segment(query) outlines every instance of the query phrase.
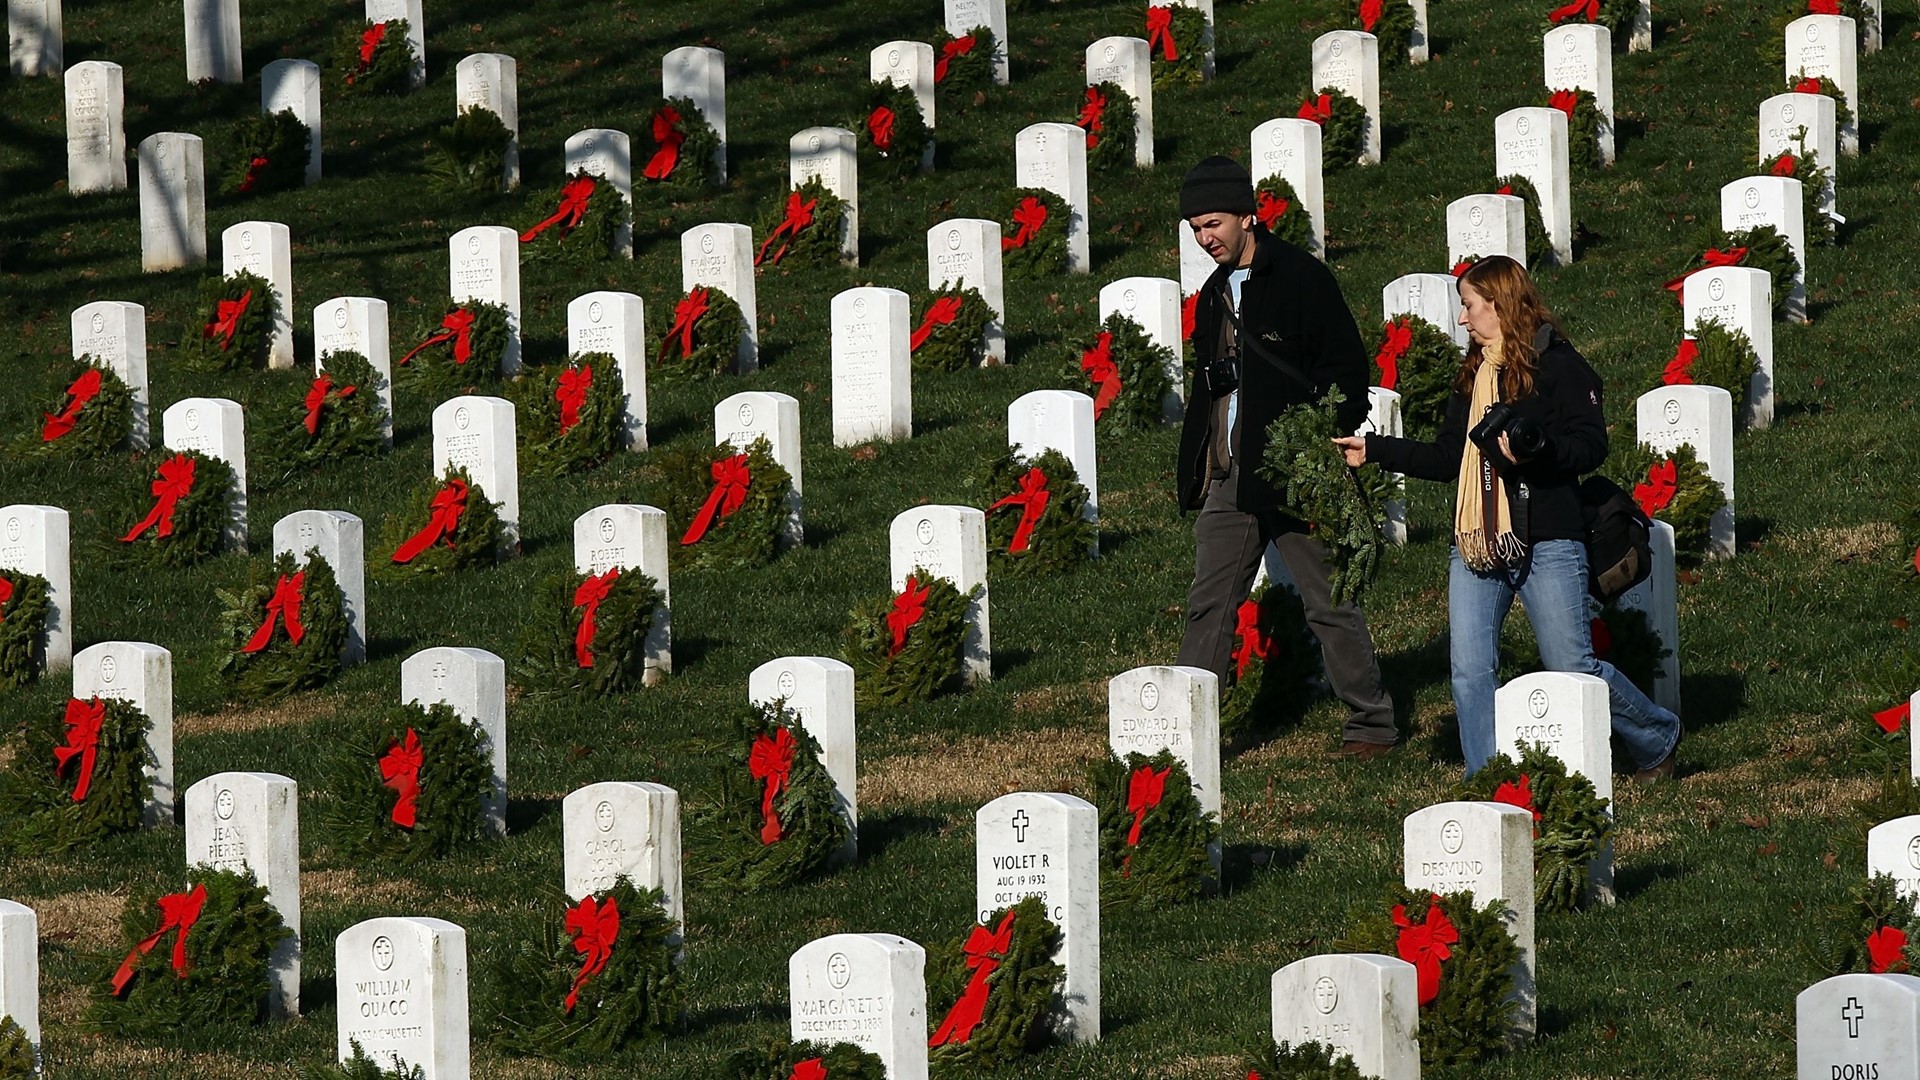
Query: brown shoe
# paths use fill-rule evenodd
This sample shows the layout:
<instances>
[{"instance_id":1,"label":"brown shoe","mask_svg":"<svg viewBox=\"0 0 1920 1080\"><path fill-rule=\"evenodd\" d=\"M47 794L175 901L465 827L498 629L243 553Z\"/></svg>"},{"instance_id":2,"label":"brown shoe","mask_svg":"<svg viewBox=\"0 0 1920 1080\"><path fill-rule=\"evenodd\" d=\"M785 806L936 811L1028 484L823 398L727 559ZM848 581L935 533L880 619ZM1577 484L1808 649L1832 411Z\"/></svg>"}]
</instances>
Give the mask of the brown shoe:
<instances>
[{"instance_id":1,"label":"brown shoe","mask_svg":"<svg viewBox=\"0 0 1920 1080\"><path fill-rule=\"evenodd\" d=\"M1396 749L1397 744L1393 743L1383 744L1349 740L1343 742L1339 751L1332 756L1337 760L1370 760L1384 756Z\"/></svg>"},{"instance_id":2,"label":"brown shoe","mask_svg":"<svg viewBox=\"0 0 1920 1080\"><path fill-rule=\"evenodd\" d=\"M1677 738L1674 746L1666 757L1654 765L1634 772L1633 780L1643 786L1650 786L1665 781L1671 781L1675 774L1678 750L1682 739Z\"/></svg>"}]
</instances>

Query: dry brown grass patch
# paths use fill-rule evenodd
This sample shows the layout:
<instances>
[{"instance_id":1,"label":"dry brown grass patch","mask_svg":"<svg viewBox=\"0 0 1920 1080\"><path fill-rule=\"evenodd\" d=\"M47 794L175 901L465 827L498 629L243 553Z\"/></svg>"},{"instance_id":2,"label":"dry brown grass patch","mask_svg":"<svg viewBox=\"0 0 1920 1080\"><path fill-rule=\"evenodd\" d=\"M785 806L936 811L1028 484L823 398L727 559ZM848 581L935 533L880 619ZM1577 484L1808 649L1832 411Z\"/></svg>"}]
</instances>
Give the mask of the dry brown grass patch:
<instances>
[{"instance_id":1,"label":"dry brown grass patch","mask_svg":"<svg viewBox=\"0 0 1920 1080\"><path fill-rule=\"evenodd\" d=\"M1064 711L1076 706L1104 714L1106 682L1102 680L1090 680L1085 682L1051 685L1014 693L1012 700L1013 711L1017 713Z\"/></svg>"},{"instance_id":2,"label":"dry brown grass patch","mask_svg":"<svg viewBox=\"0 0 1920 1080\"><path fill-rule=\"evenodd\" d=\"M60 943L77 942L89 945L102 941L117 941L121 914L128 894L94 890L80 890L38 899L19 897L17 901L36 910L40 935L46 940Z\"/></svg>"},{"instance_id":3,"label":"dry brown grass patch","mask_svg":"<svg viewBox=\"0 0 1920 1080\"><path fill-rule=\"evenodd\" d=\"M1103 727L1089 726L1085 729L1053 728L994 737L977 736L954 739L923 737L910 740L904 752L863 767L859 782L859 803L862 808L957 803L977 805L1013 791L1063 791L1078 786L1089 765L1107 753Z\"/></svg>"},{"instance_id":4,"label":"dry brown grass patch","mask_svg":"<svg viewBox=\"0 0 1920 1080\"><path fill-rule=\"evenodd\" d=\"M233 708L214 713L188 714L176 718L175 738L209 734L241 734L274 728L304 725L335 714L338 710L338 702L320 700L311 695L303 695L292 700L267 706Z\"/></svg>"},{"instance_id":5,"label":"dry brown grass patch","mask_svg":"<svg viewBox=\"0 0 1920 1080\"><path fill-rule=\"evenodd\" d=\"M363 874L352 868L338 868L324 871L303 871L300 882L303 902L309 906L317 901L323 903L365 902L388 907L416 903L425 899L425 892L410 880L388 875Z\"/></svg>"},{"instance_id":6,"label":"dry brown grass patch","mask_svg":"<svg viewBox=\"0 0 1920 1080\"><path fill-rule=\"evenodd\" d=\"M1834 562L1847 562L1881 556L1898 540L1898 530L1891 522L1869 522L1854 525L1818 527L1783 533L1777 541L1783 550L1796 555L1831 558Z\"/></svg>"}]
</instances>

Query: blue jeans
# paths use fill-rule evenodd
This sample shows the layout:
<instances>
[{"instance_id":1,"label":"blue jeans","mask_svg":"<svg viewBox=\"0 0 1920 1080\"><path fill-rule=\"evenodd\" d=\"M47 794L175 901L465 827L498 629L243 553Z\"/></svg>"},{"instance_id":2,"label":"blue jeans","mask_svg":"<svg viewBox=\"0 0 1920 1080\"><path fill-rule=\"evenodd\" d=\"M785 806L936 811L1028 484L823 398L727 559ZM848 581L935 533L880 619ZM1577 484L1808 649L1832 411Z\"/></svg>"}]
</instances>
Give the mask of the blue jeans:
<instances>
[{"instance_id":1,"label":"blue jeans","mask_svg":"<svg viewBox=\"0 0 1920 1080\"><path fill-rule=\"evenodd\" d=\"M1527 612L1546 670L1596 676L1608 684L1612 731L1624 741L1638 769L1660 764L1679 742L1680 726L1677 715L1655 704L1610 663L1597 659L1592 648L1586 546L1577 540L1547 540L1533 545L1528 561L1517 568L1500 567L1486 573L1470 570L1454 550L1451 556L1449 617L1452 685L1467 776L1475 774L1495 752L1495 708L1500 630L1517 592Z\"/></svg>"}]
</instances>

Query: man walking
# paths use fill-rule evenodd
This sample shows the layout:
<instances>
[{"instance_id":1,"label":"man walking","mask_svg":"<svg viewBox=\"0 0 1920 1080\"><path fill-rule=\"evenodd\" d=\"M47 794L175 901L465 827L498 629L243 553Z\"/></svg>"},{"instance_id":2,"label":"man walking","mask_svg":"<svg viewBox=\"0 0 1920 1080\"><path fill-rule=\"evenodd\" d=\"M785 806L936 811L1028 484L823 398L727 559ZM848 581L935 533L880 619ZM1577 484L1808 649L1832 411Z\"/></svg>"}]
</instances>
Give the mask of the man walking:
<instances>
[{"instance_id":1,"label":"man walking","mask_svg":"<svg viewBox=\"0 0 1920 1080\"><path fill-rule=\"evenodd\" d=\"M1178 664L1214 671L1228 686L1238 606L1249 594L1264 550L1274 544L1299 590L1333 690L1351 711L1343 732L1342 754L1363 759L1386 753L1398 740L1391 699L1384 690L1364 614L1354 602L1332 606L1327 548L1302 523L1281 510L1281 494L1260 474L1268 427L1287 407L1319 401L1329 387L1338 386L1345 398L1337 417L1342 433L1356 430L1367 417L1367 359L1359 332L1332 273L1313 255L1272 235L1256 218L1253 186L1248 172L1229 158L1214 155L1196 165L1182 181L1179 212L1218 267L1199 292L1192 336L1197 376L1180 440L1178 490L1182 510L1197 510L1195 570Z\"/></svg>"}]
</instances>

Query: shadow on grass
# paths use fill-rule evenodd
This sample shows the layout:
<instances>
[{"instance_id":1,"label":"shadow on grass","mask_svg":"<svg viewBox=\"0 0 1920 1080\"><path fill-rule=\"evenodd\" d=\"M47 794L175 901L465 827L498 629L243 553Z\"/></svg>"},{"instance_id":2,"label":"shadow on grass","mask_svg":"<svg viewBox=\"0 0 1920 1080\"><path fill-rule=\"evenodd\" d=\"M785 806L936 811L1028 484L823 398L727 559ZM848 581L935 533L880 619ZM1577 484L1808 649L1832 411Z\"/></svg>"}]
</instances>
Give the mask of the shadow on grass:
<instances>
[{"instance_id":1,"label":"shadow on grass","mask_svg":"<svg viewBox=\"0 0 1920 1080\"><path fill-rule=\"evenodd\" d=\"M331 974L300 979L300 999L303 1016L310 1017L323 1007L330 1008L334 1006L337 1000L337 979Z\"/></svg>"},{"instance_id":2,"label":"shadow on grass","mask_svg":"<svg viewBox=\"0 0 1920 1080\"><path fill-rule=\"evenodd\" d=\"M1618 901L1625 902L1641 895L1654 885L1664 881L1678 880L1687 873L1687 868L1677 863L1662 861L1647 863L1629 862L1616 869L1615 891Z\"/></svg>"},{"instance_id":3,"label":"shadow on grass","mask_svg":"<svg viewBox=\"0 0 1920 1080\"><path fill-rule=\"evenodd\" d=\"M1736 522L1736 550L1760 546L1770 534L1774 525L1773 519L1767 517L1749 516L1740 516Z\"/></svg>"},{"instance_id":4,"label":"shadow on grass","mask_svg":"<svg viewBox=\"0 0 1920 1080\"><path fill-rule=\"evenodd\" d=\"M1227 845L1223 853L1220 892L1222 896L1228 896L1252 886L1257 875L1285 872L1299 865L1310 851L1306 843L1284 843L1279 845L1241 844Z\"/></svg>"},{"instance_id":5,"label":"shadow on grass","mask_svg":"<svg viewBox=\"0 0 1920 1080\"><path fill-rule=\"evenodd\" d=\"M944 819L924 814L903 812L885 815L863 815L859 829L859 862L869 864L883 857L888 848L900 841L917 835L926 836L937 834L945 824Z\"/></svg>"},{"instance_id":6,"label":"shadow on grass","mask_svg":"<svg viewBox=\"0 0 1920 1080\"><path fill-rule=\"evenodd\" d=\"M1775 408L1774 422L1776 427L1791 419L1820 416L1828 409L1823 403L1815 401L1777 401Z\"/></svg>"},{"instance_id":7,"label":"shadow on grass","mask_svg":"<svg viewBox=\"0 0 1920 1080\"><path fill-rule=\"evenodd\" d=\"M1735 719L1745 702L1746 679L1737 672L1726 671L1717 673L1683 674L1681 682L1683 727L1687 730L1696 731Z\"/></svg>"},{"instance_id":8,"label":"shadow on grass","mask_svg":"<svg viewBox=\"0 0 1920 1080\"><path fill-rule=\"evenodd\" d=\"M746 1005L732 1005L692 1011L687 1017L685 1031L686 1035L696 1035L730 1026L749 1023L787 1021L790 1017L790 1010L787 1006L773 1002L759 1002Z\"/></svg>"},{"instance_id":9,"label":"shadow on grass","mask_svg":"<svg viewBox=\"0 0 1920 1080\"><path fill-rule=\"evenodd\" d=\"M559 809L561 800L553 798L526 798L522 799L509 799L506 816L509 835L516 835L534 827Z\"/></svg>"},{"instance_id":10,"label":"shadow on grass","mask_svg":"<svg viewBox=\"0 0 1920 1080\"><path fill-rule=\"evenodd\" d=\"M1033 660L1035 655L1033 650L1029 648L995 649L992 656L993 678L1004 679L1008 675Z\"/></svg>"},{"instance_id":11,"label":"shadow on grass","mask_svg":"<svg viewBox=\"0 0 1920 1080\"><path fill-rule=\"evenodd\" d=\"M1138 537L1138 532L1102 526L1099 535L1099 552L1102 557L1109 557L1127 546Z\"/></svg>"}]
</instances>

